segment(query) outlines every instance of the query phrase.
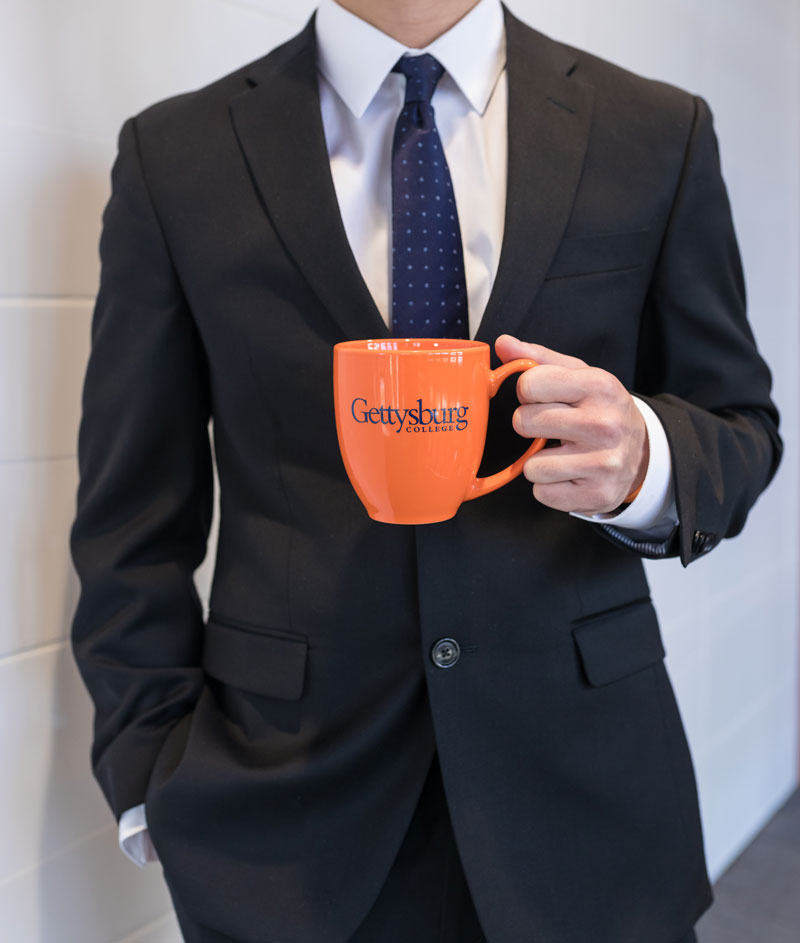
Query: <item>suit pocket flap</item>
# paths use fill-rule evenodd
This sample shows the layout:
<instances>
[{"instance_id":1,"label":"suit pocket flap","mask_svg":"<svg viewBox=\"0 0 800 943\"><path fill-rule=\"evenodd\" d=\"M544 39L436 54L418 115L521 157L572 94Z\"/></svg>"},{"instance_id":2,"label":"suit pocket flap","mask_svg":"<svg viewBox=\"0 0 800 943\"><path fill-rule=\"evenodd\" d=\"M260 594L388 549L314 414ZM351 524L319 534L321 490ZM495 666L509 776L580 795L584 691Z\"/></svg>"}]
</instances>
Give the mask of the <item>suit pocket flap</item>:
<instances>
[{"instance_id":1,"label":"suit pocket flap","mask_svg":"<svg viewBox=\"0 0 800 943\"><path fill-rule=\"evenodd\" d=\"M260 695L288 700L298 700L303 694L308 644L302 637L285 635L265 629L251 629L220 622L210 617L206 629L203 662L204 670L213 677L229 685Z\"/></svg>"},{"instance_id":2,"label":"suit pocket flap","mask_svg":"<svg viewBox=\"0 0 800 943\"><path fill-rule=\"evenodd\" d=\"M573 626L573 634L587 679L592 686L602 686L623 678L662 660L665 654L655 611L649 597L583 620Z\"/></svg>"},{"instance_id":3,"label":"suit pocket flap","mask_svg":"<svg viewBox=\"0 0 800 943\"><path fill-rule=\"evenodd\" d=\"M547 278L559 278L574 275L598 274L634 268L642 264L645 255L647 243L647 230L598 235L570 237L564 239L547 273Z\"/></svg>"}]
</instances>

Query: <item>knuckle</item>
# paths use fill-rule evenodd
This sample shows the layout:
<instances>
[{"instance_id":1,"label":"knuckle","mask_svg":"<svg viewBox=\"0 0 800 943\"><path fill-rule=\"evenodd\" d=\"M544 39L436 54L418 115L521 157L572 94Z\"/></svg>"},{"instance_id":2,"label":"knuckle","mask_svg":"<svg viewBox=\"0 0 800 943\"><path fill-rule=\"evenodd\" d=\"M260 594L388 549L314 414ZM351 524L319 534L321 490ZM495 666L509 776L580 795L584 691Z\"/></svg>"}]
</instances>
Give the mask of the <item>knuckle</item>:
<instances>
[{"instance_id":1,"label":"knuckle","mask_svg":"<svg viewBox=\"0 0 800 943\"><path fill-rule=\"evenodd\" d=\"M602 453L601 462L602 467L606 473L615 476L622 471L624 464L622 456L619 450L615 449L609 449Z\"/></svg>"},{"instance_id":2,"label":"knuckle","mask_svg":"<svg viewBox=\"0 0 800 943\"><path fill-rule=\"evenodd\" d=\"M615 400L619 397L620 386L619 382L614 375L600 368L588 368L590 375L588 381L595 395L599 398L606 402Z\"/></svg>"},{"instance_id":3,"label":"knuckle","mask_svg":"<svg viewBox=\"0 0 800 943\"><path fill-rule=\"evenodd\" d=\"M595 394L599 393L603 388L603 371L598 368L588 366L582 370L582 380L586 388Z\"/></svg>"},{"instance_id":4,"label":"knuckle","mask_svg":"<svg viewBox=\"0 0 800 943\"><path fill-rule=\"evenodd\" d=\"M620 436L619 424L614 413L607 411L602 411L593 415L589 421L589 432L594 442L602 449L610 450L619 442Z\"/></svg>"}]
</instances>

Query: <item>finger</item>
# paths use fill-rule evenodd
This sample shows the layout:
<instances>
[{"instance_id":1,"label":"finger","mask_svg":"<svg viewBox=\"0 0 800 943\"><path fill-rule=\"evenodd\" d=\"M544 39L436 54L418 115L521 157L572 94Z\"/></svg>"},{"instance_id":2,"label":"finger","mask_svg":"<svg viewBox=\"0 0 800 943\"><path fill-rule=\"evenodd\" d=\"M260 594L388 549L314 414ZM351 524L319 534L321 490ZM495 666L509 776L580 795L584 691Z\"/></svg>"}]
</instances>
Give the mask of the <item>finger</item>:
<instances>
[{"instance_id":1,"label":"finger","mask_svg":"<svg viewBox=\"0 0 800 943\"><path fill-rule=\"evenodd\" d=\"M566 512L577 513L588 516L613 512L619 507L622 499L613 498L609 500L600 489L591 488L588 484L580 482L562 482L549 484L534 484L532 491L535 499L541 503L554 509Z\"/></svg>"},{"instance_id":2,"label":"finger","mask_svg":"<svg viewBox=\"0 0 800 943\"><path fill-rule=\"evenodd\" d=\"M593 409L585 405L568 405L561 403L524 403L517 408L512 417L512 425L517 434L529 438L540 437L574 443L584 451L596 451L617 448L631 436L621 416L616 411L608 409Z\"/></svg>"},{"instance_id":3,"label":"finger","mask_svg":"<svg viewBox=\"0 0 800 943\"><path fill-rule=\"evenodd\" d=\"M563 354L538 344L524 342L506 333L498 337L495 343L495 350L502 362L521 358L532 359L541 364L556 365L574 369L579 367L586 366L585 362L578 358Z\"/></svg>"},{"instance_id":4,"label":"finger","mask_svg":"<svg viewBox=\"0 0 800 943\"><path fill-rule=\"evenodd\" d=\"M559 511L569 512L576 509L576 502L579 496L580 488L575 482L569 481L551 484L538 483L533 485L533 496L539 503Z\"/></svg>"},{"instance_id":5,"label":"finger","mask_svg":"<svg viewBox=\"0 0 800 943\"><path fill-rule=\"evenodd\" d=\"M523 473L526 479L533 484L550 484L562 482L582 483L596 476L593 455L578 451L569 445L563 445L558 447L541 451L527 460L523 467Z\"/></svg>"},{"instance_id":6,"label":"finger","mask_svg":"<svg viewBox=\"0 0 800 943\"><path fill-rule=\"evenodd\" d=\"M540 503L551 508L564 512L576 512L588 516L610 512L614 510L616 505L612 506L604 504L595 506L587 496L585 487L581 483L572 481L549 484L535 484L532 489L534 498Z\"/></svg>"},{"instance_id":7,"label":"finger","mask_svg":"<svg viewBox=\"0 0 800 943\"><path fill-rule=\"evenodd\" d=\"M530 369L521 374L517 382L517 396L521 403L547 403L578 404L595 391L596 384L590 375L593 371L588 368L573 369L554 365L541 365Z\"/></svg>"},{"instance_id":8,"label":"finger","mask_svg":"<svg viewBox=\"0 0 800 943\"><path fill-rule=\"evenodd\" d=\"M550 403L544 404L534 403L521 405L516 409L512 417L512 425L516 433L527 438L536 438L540 437L550 439L573 440L573 432L580 433L580 426L574 422L573 414L579 412L573 406L561 403Z\"/></svg>"},{"instance_id":9,"label":"finger","mask_svg":"<svg viewBox=\"0 0 800 943\"><path fill-rule=\"evenodd\" d=\"M620 455L615 451L585 453L567 445L556 449L548 449L527 460L523 468L524 477L536 486L534 492L539 501L539 487L573 486L556 491L545 491L549 498L542 503L555 507L551 500L555 494L559 502L569 501L568 510L578 510L592 514L613 510L621 504L630 489L625 487L630 481L630 475L623 479L620 475Z\"/></svg>"}]
</instances>

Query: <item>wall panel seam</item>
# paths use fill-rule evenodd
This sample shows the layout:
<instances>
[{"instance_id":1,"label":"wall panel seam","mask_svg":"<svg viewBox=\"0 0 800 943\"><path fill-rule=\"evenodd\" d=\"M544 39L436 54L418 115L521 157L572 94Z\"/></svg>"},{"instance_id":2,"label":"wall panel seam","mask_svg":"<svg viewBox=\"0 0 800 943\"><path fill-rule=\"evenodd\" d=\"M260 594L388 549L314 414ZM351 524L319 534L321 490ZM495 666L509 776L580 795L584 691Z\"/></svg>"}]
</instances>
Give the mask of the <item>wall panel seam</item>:
<instances>
[{"instance_id":1,"label":"wall panel seam","mask_svg":"<svg viewBox=\"0 0 800 943\"><path fill-rule=\"evenodd\" d=\"M173 919L173 912L170 910L154 920L142 926L132 933L117 941L117 943L138 943L142 936L158 930Z\"/></svg>"},{"instance_id":2,"label":"wall panel seam","mask_svg":"<svg viewBox=\"0 0 800 943\"><path fill-rule=\"evenodd\" d=\"M0 458L0 467L5 466L51 462L75 461L78 455L74 452L69 453L49 456L19 457L21 458Z\"/></svg>"},{"instance_id":3,"label":"wall panel seam","mask_svg":"<svg viewBox=\"0 0 800 943\"><path fill-rule=\"evenodd\" d=\"M33 864L27 866L0 880L0 889L14 881L19 879L42 868L62 856L70 853L82 845L87 844L106 833L116 835L118 826L114 823L92 831L73 842L39 859Z\"/></svg>"},{"instance_id":4,"label":"wall panel seam","mask_svg":"<svg viewBox=\"0 0 800 943\"><path fill-rule=\"evenodd\" d=\"M15 650L4 655L0 656L0 670L15 662L38 655L53 654L68 645L68 639L63 638L59 640L36 644L30 646Z\"/></svg>"}]
</instances>

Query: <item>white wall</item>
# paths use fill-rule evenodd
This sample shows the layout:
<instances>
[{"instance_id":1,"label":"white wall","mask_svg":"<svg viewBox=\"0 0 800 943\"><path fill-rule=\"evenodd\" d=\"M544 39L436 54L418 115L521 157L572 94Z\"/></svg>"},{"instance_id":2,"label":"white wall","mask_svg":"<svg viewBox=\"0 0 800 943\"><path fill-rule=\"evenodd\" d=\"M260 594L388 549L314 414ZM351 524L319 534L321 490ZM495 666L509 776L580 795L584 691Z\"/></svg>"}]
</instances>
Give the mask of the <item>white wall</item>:
<instances>
[{"instance_id":1,"label":"white wall","mask_svg":"<svg viewBox=\"0 0 800 943\"><path fill-rule=\"evenodd\" d=\"M0 537L0 925L2 939L39 943L172 943L179 939L156 866L139 873L115 848L115 826L88 771L91 709L74 669L65 639L77 592L66 549L76 484L75 444L92 300L98 277L96 245L118 128L125 117L161 97L197 86L259 55L300 28L313 4L304 0L2 0L0 10L0 491L4 496ZM798 295L799 15L796 0L706 0L702 7L684 0L561 0L557 3L516 0L512 8L543 30L642 72L680 84L706 96L714 110L744 255L756 334L777 376L776 393L790 439L781 475L759 505L746 534L685 572L675 563L658 564L648 570L663 619L670 664L698 766L710 861L717 872L795 783L797 730L797 411Z\"/></svg>"}]
</instances>

